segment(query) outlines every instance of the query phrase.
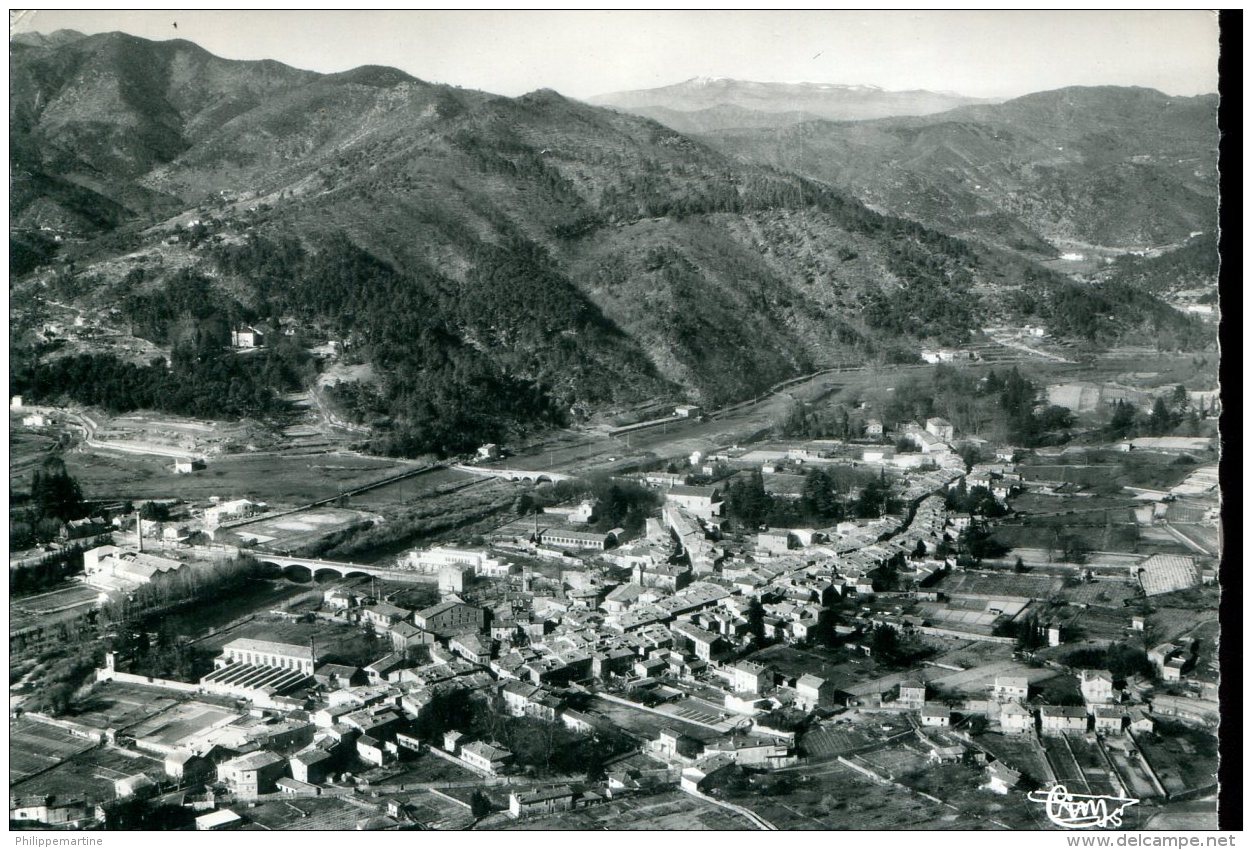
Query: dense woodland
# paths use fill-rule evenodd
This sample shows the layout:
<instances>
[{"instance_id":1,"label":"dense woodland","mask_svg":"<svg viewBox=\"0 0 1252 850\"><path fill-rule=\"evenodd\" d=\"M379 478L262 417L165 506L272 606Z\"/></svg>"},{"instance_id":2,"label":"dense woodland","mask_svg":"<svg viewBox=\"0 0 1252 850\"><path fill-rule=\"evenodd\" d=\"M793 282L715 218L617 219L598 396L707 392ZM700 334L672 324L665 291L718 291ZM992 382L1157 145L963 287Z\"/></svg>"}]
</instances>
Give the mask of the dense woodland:
<instances>
[{"instance_id":1,"label":"dense woodland","mask_svg":"<svg viewBox=\"0 0 1252 850\"><path fill-rule=\"evenodd\" d=\"M562 423L573 404L608 400L624 386L609 370L615 362L627 384L633 376L646 375L650 368L614 327L580 298L537 246L523 242L484 250L465 285L458 286L432 272L404 276L339 236L310 253L294 240L251 239L244 245L218 248L217 261L225 273L246 279L258 297L257 314L269 317L288 315L325 327L380 369L382 385L340 385L332 394L354 418L385 429L374 448L389 454L452 453L504 438L511 430L531 423ZM613 351L625 355L625 360L612 360ZM494 359L484 355L484 348L493 349Z\"/></svg>"},{"instance_id":2,"label":"dense woodland","mask_svg":"<svg viewBox=\"0 0 1252 850\"><path fill-rule=\"evenodd\" d=\"M243 359L226 352L197 350L181 347L175 349L168 366L159 358L149 365L137 365L106 354L79 354L43 361L35 355L10 363L11 389L36 403L55 404L64 399L114 412L149 409L202 418L236 418L274 414L286 409L275 390L291 387L280 355L266 352Z\"/></svg>"}]
</instances>

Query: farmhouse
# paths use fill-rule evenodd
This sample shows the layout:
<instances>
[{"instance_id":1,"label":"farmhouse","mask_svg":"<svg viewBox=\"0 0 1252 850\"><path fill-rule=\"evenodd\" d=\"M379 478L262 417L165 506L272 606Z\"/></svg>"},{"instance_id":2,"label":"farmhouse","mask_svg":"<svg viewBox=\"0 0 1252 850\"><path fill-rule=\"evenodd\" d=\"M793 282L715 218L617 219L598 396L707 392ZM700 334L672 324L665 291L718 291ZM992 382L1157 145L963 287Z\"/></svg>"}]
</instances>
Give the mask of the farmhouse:
<instances>
[{"instance_id":1,"label":"farmhouse","mask_svg":"<svg viewBox=\"0 0 1252 850\"><path fill-rule=\"evenodd\" d=\"M1114 701L1113 677L1107 671L1081 670L1080 675L1080 688L1085 702L1089 705L1110 703Z\"/></svg>"},{"instance_id":2,"label":"farmhouse","mask_svg":"<svg viewBox=\"0 0 1252 850\"><path fill-rule=\"evenodd\" d=\"M400 622L406 620L411 612L407 610L386 602L379 602L361 609L361 621L372 626L378 631L385 631Z\"/></svg>"},{"instance_id":3,"label":"farmhouse","mask_svg":"<svg viewBox=\"0 0 1252 850\"><path fill-rule=\"evenodd\" d=\"M765 692L773 683L773 675L769 668L757 663L748 661L741 661L731 670L731 685L736 692L760 694Z\"/></svg>"},{"instance_id":4,"label":"farmhouse","mask_svg":"<svg viewBox=\"0 0 1252 850\"><path fill-rule=\"evenodd\" d=\"M987 784L983 786L994 793L1005 795L1015 788L1022 778L1022 774L1000 762L994 762L986 767Z\"/></svg>"},{"instance_id":5,"label":"farmhouse","mask_svg":"<svg viewBox=\"0 0 1252 850\"><path fill-rule=\"evenodd\" d=\"M1124 711L1117 706L1095 706L1093 713L1094 719L1094 728L1097 733L1106 734L1121 734L1125 715Z\"/></svg>"}]
</instances>

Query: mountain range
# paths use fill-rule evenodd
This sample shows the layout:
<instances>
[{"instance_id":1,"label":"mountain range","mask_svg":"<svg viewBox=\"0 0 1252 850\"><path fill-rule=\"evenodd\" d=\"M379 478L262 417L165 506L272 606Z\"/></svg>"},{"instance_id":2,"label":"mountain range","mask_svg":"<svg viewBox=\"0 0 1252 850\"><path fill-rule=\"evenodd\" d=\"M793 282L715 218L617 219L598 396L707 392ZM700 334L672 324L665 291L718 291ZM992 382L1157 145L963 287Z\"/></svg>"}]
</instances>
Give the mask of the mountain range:
<instances>
[{"instance_id":1,"label":"mountain range","mask_svg":"<svg viewBox=\"0 0 1252 850\"><path fill-rule=\"evenodd\" d=\"M784 378L846 359L909 359L924 341L958 343L990 321L1044 321L1056 330L1107 342L1149 327L1190 335L1193 325L1149 296L1135 296L1120 310L1081 306L1098 295L1015 254L956 238L899 217L878 213L835 185L752 160L744 136L716 140L742 155L732 156L651 120L574 101L546 89L512 98L421 81L396 69L368 66L337 74L316 74L280 64L223 60L186 41L154 42L122 34L59 34L10 44L11 270L22 280L50 278L84 310L121 310L156 342L205 338L220 320L297 324L338 338L372 366L372 377L342 386L338 397L356 417L397 435L394 451L455 450L536 423L591 416L649 399L688 398L714 404L743 397ZM1101 318L1077 327L1072 316L1088 312ZM1027 288L1031 298L1002 297Z\"/></svg>"},{"instance_id":2,"label":"mountain range","mask_svg":"<svg viewBox=\"0 0 1252 850\"><path fill-rule=\"evenodd\" d=\"M656 120L682 132L705 132L734 128L783 126L809 120L863 120L897 116L927 115L965 105L987 102L953 93L921 90L891 91L870 85L848 85L804 82L796 83L758 82L721 78L698 77L673 85L649 89L618 92L588 98L588 103L616 108Z\"/></svg>"},{"instance_id":3,"label":"mountain range","mask_svg":"<svg viewBox=\"0 0 1252 850\"><path fill-rule=\"evenodd\" d=\"M916 220L949 233L1043 254L1056 253L1056 245L1067 242L1128 249L1180 244L1196 232L1213 232L1217 213L1217 96L1173 97L1143 88L1079 87L1032 94L1002 103L964 106L934 115L855 122L806 122L781 127L712 131L699 138L743 160L793 171L845 189L874 208Z\"/></svg>"}]
</instances>

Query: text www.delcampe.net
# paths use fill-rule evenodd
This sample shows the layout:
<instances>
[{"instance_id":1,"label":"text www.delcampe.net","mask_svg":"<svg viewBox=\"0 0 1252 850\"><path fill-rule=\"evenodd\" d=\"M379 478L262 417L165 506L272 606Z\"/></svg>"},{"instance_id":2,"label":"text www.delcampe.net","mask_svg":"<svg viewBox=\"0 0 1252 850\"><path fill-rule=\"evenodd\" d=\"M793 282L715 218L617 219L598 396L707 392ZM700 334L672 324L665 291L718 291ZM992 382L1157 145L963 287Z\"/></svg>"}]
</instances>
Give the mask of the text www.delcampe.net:
<instances>
[{"instance_id":1,"label":"text www.delcampe.net","mask_svg":"<svg viewBox=\"0 0 1252 850\"><path fill-rule=\"evenodd\" d=\"M1188 836L1166 835L1142 835L1124 834L1122 835L1073 835L1065 837L1069 847L1141 847L1164 848L1214 847L1236 847L1235 835Z\"/></svg>"}]
</instances>

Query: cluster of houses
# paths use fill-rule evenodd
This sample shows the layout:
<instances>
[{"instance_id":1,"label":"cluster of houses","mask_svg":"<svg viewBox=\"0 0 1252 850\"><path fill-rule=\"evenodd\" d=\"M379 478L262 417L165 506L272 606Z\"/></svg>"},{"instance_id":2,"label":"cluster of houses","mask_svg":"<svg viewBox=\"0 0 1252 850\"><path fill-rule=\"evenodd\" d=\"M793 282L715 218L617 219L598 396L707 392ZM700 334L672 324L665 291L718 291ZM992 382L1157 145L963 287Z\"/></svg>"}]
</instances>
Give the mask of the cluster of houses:
<instances>
[{"instance_id":1,"label":"cluster of houses","mask_svg":"<svg viewBox=\"0 0 1252 850\"><path fill-rule=\"evenodd\" d=\"M1006 735L1038 735L1081 734L1120 735L1127 731L1149 733L1155 729L1148 706L1131 703L1124 689L1116 688L1114 677L1105 670L1081 670L1076 677L1084 705L1052 705L1029 702L1029 677L1022 675L1000 675L989 685L987 699L964 700L957 706L929 700L930 690L924 682L913 679L900 682L895 700L881 702L882 708L906 712L915 712L923 728L950 728L973 716L982 716L998 724L999 729Z\"/></svg>"},{"instance_id":2,"label":"cluster of houses","mask_svg":"<svg viewBox=\"0 0 1252 850\"><path fill-rule=\"evenodd\" d=\"M441 697L463 691L491 698L511 714L591 734L611 721L585 706L591 684L601 698L647 707L693 699L717 734L697 740L658 719L658 732L642 745L643 764L611 771L594 789L570 786L516 788L508 810L516 818L569 810L660 784L702 793L729 770L782 767L798 760L795 732L770 727L771 714L792 709L824 716L855 701L812 672L792 677L745 657L761 638L799 645L830 629L852 641L875 625L926 628L892 612L884 575L903 583L911 600L942 602L942 592L917 589L956 564L945 548L978 518L947 510L946 490L983 487L996 499L1005 500L1024 485L1010 455L968 470L952 448L953 426L937 417L898 430L927 463L906 465L893 484L910 510L876 519L841 522L829 528L761 528L743 540L723 535L725 485L692 485L677 473L644 473L637 479L659 491L662 508L632 541L620 530L594 532L592 502L552 508L491 537L493 549L442 546L406 553L398 567L437 578L442 601L416 610L348 586L326 589L315 617L365 628L384 640L379 656L360 668L336 661L333 646L248 638L225 643L211 671L192 686L201 693L246 701L253 720L217 727L164 753L168 778L218 783L243 801L271 794L318 797L342 773L384 767L433 748L483 778L518 771L517 756L496 740L470 738L466 729L450 728L438 742L420 739L415 731ZM910 713L923 734L934 735L933 760L964 759L964 750L942 736L977 714L1011 735L1090 733L1108 736L1152 730L1151 707L1140 704L1105 671L1082 671L1079 678L1083 706L1036 704L1024 676L998 676L984 698L950 706L920 681L907 680L873 709ZM182 569L182 562L107 545L87 552L87 582L103 589L124 589ZM778 450L691 457L705 481L716 464L755 465L783 477L789 468L848 462L848 449L827 440ZM1197 661L1189 647L1163 643L1149 654L1162 680L1179 682ZM201 517L214 528L264 508L246 500L212 504ZM986 766L989 790L1004 794L1021 776L997 761ZM828 605L841 598L855 599L861 610L848 622L828 622ZM1014 617L1027 603L996 597L979 614ZM524 566L537 558L563 566L558 575ZM1200 710L1165 701L1157 713ZM101 678L120 676L111 656ZM524 555L511 564L496 548ZM856 462L892 462L862 454ZM1057 626L1048 642L1061 643Z\"/></svg>"}]
</instances>

